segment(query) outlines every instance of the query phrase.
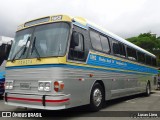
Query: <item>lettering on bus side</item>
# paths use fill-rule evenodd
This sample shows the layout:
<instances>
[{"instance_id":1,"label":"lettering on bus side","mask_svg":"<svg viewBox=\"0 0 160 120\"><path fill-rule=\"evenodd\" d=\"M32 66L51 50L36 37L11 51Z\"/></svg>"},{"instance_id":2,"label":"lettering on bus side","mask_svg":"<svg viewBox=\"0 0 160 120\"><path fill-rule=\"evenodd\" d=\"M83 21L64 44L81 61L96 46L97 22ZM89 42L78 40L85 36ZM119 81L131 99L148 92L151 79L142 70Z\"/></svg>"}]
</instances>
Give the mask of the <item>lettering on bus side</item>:
<instances>
[{"instance_id":1,"label":"lettering on bus side","mask_svg":"<svg viewBox=\"0 0 160 120\"><path fill-rule=\"evenodd\" d=\"M22 60L18 61L18 64L23 65L32 64L32 60Z\"/></svg>"},{"instance_id":2,"label":"lettering on bus side","mask_svg":"<svg viewBox=\"0 0 160 120\"><path fill-rule=\"evenodd\" d=\"M91 60L96 60L96 55L91 54L90 57Z\"/></svg>"}]
</instances>

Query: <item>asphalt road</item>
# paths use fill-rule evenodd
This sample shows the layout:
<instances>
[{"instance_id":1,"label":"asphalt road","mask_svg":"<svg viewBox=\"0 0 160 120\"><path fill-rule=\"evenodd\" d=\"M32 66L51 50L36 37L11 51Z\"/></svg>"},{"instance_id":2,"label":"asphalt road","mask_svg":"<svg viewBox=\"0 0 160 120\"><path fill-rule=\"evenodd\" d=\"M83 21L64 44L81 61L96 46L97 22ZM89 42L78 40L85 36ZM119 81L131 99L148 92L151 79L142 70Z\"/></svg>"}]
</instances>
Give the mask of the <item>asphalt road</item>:
<instances>
[{"instance_id":1,"label":"asphalt road","mask_svg":"<svg viewBox=\"0 0 160 120\"><path fill-rule=\"evenodd\" d=\"M129 114L133 112L138 113L137 111L152 111L159 111L160 114L160 91L153 91L151 95L148 97L143 96L142 94L138 95L131 96L109 101L107 101L104 107L101 111L95 113L86 111L87 106L84 106L70 109L61 111L52 111L42 110L38 111L39 112L48 114L49 116L50 114L50 118L44 118L44 116L42 116L42 119L59 119L64 120L62 119L77 120L83 120L81 119L89 120L93 119L95 120L99 119L100 120L137 120L142 119L144 120L149 119L158 120L160 119L160 115L159 118L132 118L132 114ZM35 109L26 109L18 107L9 106L4 104L3 98L1 98L0 101L0 111L20 111L33 112L37 112ZM0 118L1 119L11 119L9 118ZM125 111L123 112L116 112L118 111ZM129 117L122 116L125 115ZM36 118L32 118L30 120L34 119ZM119 117L117 116L121 116L123 117ZM129 113L127 112L128 110L129 112ZM17 119L19 118L14 118Z\"/></svg>"}]
</instances>

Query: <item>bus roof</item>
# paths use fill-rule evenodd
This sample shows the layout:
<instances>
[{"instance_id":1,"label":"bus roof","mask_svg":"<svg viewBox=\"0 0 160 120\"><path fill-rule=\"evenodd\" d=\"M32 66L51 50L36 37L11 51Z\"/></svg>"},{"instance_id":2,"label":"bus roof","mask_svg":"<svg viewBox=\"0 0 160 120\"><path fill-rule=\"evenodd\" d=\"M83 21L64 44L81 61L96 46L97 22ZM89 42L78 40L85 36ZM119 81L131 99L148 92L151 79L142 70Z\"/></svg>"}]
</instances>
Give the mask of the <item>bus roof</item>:
<instances>
[{"instance_id":1,"label":"bus roof","mask_svg":"<svg viewBox=\"0 0 160 120\"><path fill-rule=\"evenodd\" d=\"M156 58L156 56L149 52L145 50L130 42L122 38L117 35L116 35L101 27L91 22L84 18L80 17L72 17L68 15L64 15L60 14L60 15L47 16L47 17L40 18L33 20L27 22L19 26L18 25L18 30L24 29L32 26L43 24L50 23L50 22L65 21L75 23L82 27L87 29L91 28L102 33L115 39L129 46L138 50L151 56Z\"/></svg>"}]
</instances>

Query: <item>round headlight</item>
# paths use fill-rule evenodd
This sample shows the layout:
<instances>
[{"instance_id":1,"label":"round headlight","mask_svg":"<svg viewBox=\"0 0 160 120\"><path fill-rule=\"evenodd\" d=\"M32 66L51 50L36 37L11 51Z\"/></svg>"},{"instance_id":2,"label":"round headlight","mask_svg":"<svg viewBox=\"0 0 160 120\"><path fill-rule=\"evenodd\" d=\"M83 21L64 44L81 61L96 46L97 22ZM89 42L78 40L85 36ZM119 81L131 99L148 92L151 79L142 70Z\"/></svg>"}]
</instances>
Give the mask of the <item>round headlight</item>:
<instances>
[{"instance_id":1,"label":"round headlight","mask_svg":"<svg viewBox=\"0 0 160 120\"><path fill-rule=\"evenodd\" d=\"M39 87L44 87L44 84L43 83L39 83Z\"/></svg>"},{"instance_id":2,"label":"round headlight","mask_svg":"<svg viewBox=\"0 0 160 120\"><path fill-rule=\"evenodd\" d=\"M44 88L44 84L43 83L39 83L39 90L43 90Z\"/></svg>"},{"instance_id":3,"label":"round headlight","mask_svg":"<svg viewBox=\"0 0 160 120\"><path fill-rule=\"evenodd\" d=\"M7 81L5 84L5 89L8 89L9 87L9 83Z\"/></svg>"},{"instance_id":4,"label":"round headlight","mask_svg":"<svg viewBox=\"0 0 160 120\"><path fill-rule=\"evenodd\" d=\"M46 87L50 87L50 83L46 83L45 86Z\"/></svg>"},{"instance_id":5,"label":"round headlight","mask_svg":"<svg viewBox=\"0 0 160 120\"><path fill-rule=\"evenodd\" d=\"M45 91L50 91L50 83L46 83L45 86Z\"/></svg>"}]
</instances>

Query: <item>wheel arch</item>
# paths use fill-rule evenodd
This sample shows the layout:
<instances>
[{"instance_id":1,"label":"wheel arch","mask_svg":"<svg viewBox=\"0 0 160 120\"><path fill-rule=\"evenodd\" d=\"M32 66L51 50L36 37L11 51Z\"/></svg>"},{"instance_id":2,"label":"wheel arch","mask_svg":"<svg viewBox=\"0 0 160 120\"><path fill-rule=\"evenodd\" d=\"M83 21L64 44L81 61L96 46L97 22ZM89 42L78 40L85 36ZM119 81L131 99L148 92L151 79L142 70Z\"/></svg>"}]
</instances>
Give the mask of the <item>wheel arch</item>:
<instances>
[{"instance_id":1,"label":"wheel arch","mask_svg":"<svg viewBox=\"0 0 160 120\"><path fill-rule=\"evenodd\" d=\"M106 90L105 92L105 86L103 81L101 80L95 80L90 89L90 94L91 96L91 92L93 87L95 83L98 83L102 86L103 90L104 94L103 92L104 96L104 100L106 96L105 94Z\"/></svg>"}]
</instances>

